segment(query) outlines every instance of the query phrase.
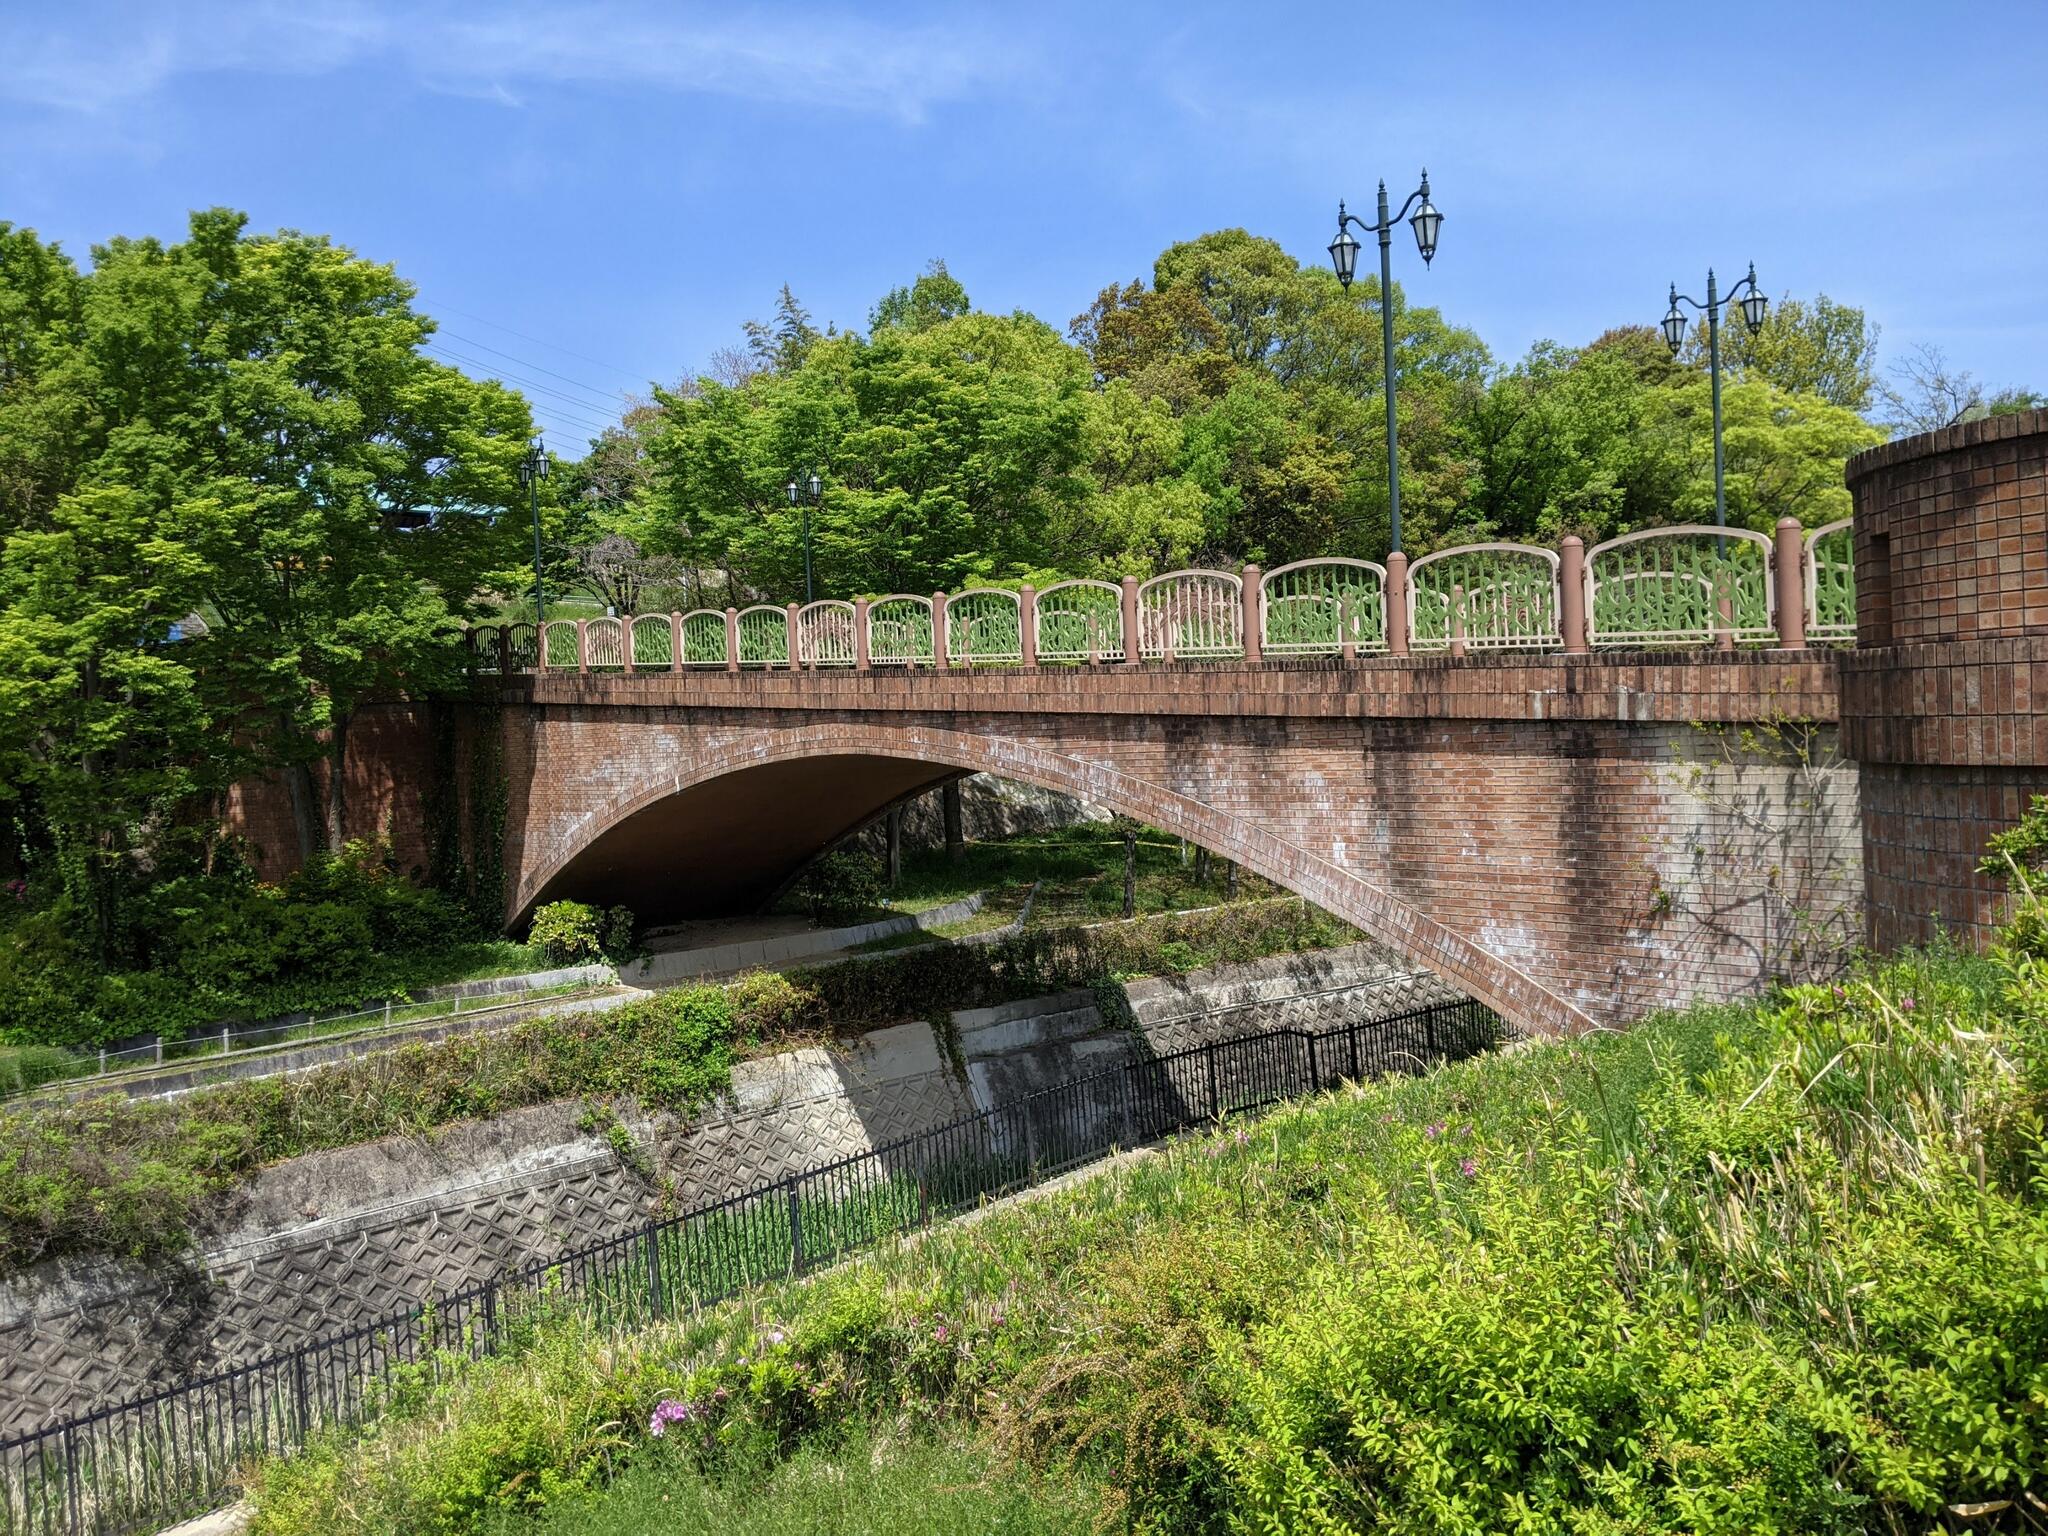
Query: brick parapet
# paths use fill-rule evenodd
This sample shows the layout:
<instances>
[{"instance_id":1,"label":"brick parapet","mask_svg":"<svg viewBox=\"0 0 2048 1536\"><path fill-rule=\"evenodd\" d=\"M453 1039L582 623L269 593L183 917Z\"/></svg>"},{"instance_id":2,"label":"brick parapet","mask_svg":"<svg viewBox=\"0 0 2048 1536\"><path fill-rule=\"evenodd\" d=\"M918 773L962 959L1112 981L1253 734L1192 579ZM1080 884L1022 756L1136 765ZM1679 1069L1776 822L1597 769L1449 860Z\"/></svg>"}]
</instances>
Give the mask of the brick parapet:
<instances>
[{"instance_id":1,"label":"brick parapet","mask_svg":"<svg viewBox=\"0 0 2048 1536\"><path fill-rule=\"evenodd\" d=\"M1760 651L1730 654L1695 652L1531 656L1509 655L1243 663L1189 663L1083 668L699 672L584 675L553 673L505 678L502 687L506 703L589 708L734 708L765 711L948 712L1169 716L1668 723L1744 723L1785 716L1832 724L1838 717L1838 692L1832 656L1823 652Z\"/></svg>"}]
</instances>

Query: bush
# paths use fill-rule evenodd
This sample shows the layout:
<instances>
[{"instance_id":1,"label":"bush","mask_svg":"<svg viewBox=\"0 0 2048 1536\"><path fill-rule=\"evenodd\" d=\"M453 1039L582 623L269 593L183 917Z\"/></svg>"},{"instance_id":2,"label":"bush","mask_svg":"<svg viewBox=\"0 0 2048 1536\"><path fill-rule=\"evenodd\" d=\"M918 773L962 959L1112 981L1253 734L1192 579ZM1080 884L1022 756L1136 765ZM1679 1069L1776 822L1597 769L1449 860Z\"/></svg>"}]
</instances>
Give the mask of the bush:
<instances>
[{"instance_id":1,"label":"bush","mask_svg":"<svg viewBox=\"0 0 2048 1536\"><path fill-rule=\"evenodd\" d=\"M57 1047L41 1046L0 1047L0 1094L20 1093L66 1077L75 1062L72 1053Z\"/></svg>"},{"instance_id":2,"label":"bush","mask_svg":"<svg viewBox=\"0 0 2048 1536\"><path fill-rule=\"evenodd\" d=\"M821 924L840 924L858 921L876 908L883 894L882 870L875 858L852 851L836 851L825 854L811 865L799 881L798 890L812 919Z\"/></svg>"},{"instance_id":3,"label":"bush","mask_svg":"<svg viewBox=\"0 0 2048 1536\"><path fill-rule=\"evenodd\" d=\"M560 966L590 963L602 958L604 950L599 910L582 902L563 900L542 905L534 913L528 937L529 944L540 950L550 964Z\"/></svg>"},{"instance_id":4,"label":"bush","mask_svg":"<svg viewBox=\"0 0 2048 1536\"><path fill-rule=\"evenodd\" d=\"M727 1087L736 1040L804 999L787 983L756 989L736 1003L719 987L674 988L599 1015L540 1018L499 1031L413 1045L314 1071L215 1085L172 1100L132 1100L114 1094L0 1110L0 1273L66 1254L153 1255L183 1248L195 1224L229 1188L270 1162L576 1095L630 1098L687 1114Z\"/></svg>"},{"instance_id":5,"label":"bush","mask_svg":"<svg viewBox=\"0 0 2048 1536\"><path fill-rule=\"evenodd\" d=\"M997 1482L1034 1468L1103 1489L1093 1526L1143 1533L1308 1530L1712 1533L1942 1530L2025 1499L2047 1465L2048 1185L1978 1155L2025 1078L2012 1059L2014 1021L2048 1014L2048 980L2024 967L1935 951L1740 1007L1712 1006L1289 1106L1063 1192L666 1325L627 1333L573 1317L543 1325L526 1355L450 1368L410 1411L256 1475L256 1530L275 1536L408 1528L448 1509L450 1530L496 1530L462 1488L544 1505L602 1482L609 1469L662 1468L677 1505L730 1472L883 1426L958 1426L990 1454ZM533 1404L546 1403L545 1431L509 1422Z\"/></svg>"}]
</instances>

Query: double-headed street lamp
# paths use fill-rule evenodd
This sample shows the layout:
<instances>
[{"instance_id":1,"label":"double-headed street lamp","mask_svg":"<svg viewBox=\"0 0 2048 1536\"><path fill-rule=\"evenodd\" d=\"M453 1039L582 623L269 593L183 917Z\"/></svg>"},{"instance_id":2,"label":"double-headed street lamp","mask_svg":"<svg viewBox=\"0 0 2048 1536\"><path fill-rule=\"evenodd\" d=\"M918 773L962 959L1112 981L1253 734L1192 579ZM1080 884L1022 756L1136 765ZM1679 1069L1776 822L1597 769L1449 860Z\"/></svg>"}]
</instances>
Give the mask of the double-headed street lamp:
<instances>
[{"instance_id":1,"label":"double-headed street lamp","mask_svg":"<svg viewBox=\"0 0 2048 1536\"><path fill-rule=\"evenodd\" d=\"M528 451L518 463L519 480L529 488L534 542L534 569L536 613L534 622L538 627L545 622L542 570L543 563L541 529L538 511L538 484L548 476L548 458L541 438L537 436L531 440Z\"/></svg>"},{"instance_id":2,"label":"double-headed street lamp","mask_svg":"<svg viewBox=\"0 0 2048 1536\"><path fill-rule=\"evenodd\" d=\"M1726 527L1720 361L1718 340L1720 308L1747 290L1739 305L1749 332L1756 333L1764 322L1768 300L1758 284L1752 261L1746 276L1725 295L1718 295L1714 270L1708 269L1705 303L1677 294L1674 283L1670 289L1670 307L1661 325L1668 347L1675 356L1682 343L1687 323L1681 304L1689 305L1706 317L1708 327L1712 412L1712 430L1716 526Z\"/></svg>"},{"instance_id":3,"label":"double-headed street lamp","mask_svg":"<svg viewBox=\"0 0 2048 1536\"><path fill-rule=\"evenodd\" d=\"M1360 243L1347 232L1352 226L1377 235L1380 252L1384 379L1387 432L1391 550L1401 549L1399 482L1395 388L1396 374L1390 263L1390 232L1397 220L1407 217L1426 267L1432 262L1442 218L1430 201L1429 180L1424 170L1418 189L1405 200L1398 215L1390 215L1386 183L1378 183L1378 221L1372 225L1348 213L1340 200L1338 234L1328 248L1340 284L1348 291L1354 276ZM1417 210L1409 217L1411 206Z\"/></svg>"},{"instance_id":4,"label":"double-headed street lamp","mask_svg":"<svg viewBox=\"0 0 2048 1536\"><path fill-rule=\"evenodd\" d=\"M813 600L812 557L811 534L812 508L820 504L822 492L822 479L818 472L813 471L805 482L792 479L786 487L789 504L792 508L803 506L803 531L805 598L807 604Z\"/></svg>"}]
</instances>

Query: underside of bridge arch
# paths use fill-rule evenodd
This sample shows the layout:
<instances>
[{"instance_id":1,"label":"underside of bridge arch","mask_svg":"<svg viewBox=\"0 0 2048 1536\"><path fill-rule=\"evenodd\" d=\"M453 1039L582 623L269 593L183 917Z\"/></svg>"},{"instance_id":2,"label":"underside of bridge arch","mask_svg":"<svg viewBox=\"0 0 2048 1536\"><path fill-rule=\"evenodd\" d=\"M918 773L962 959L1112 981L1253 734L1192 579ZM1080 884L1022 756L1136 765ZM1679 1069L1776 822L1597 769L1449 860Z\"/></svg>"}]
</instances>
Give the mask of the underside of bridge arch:
<instances>
[{"instance_id":1,"label":"underside of bridge arch","mask_svg":"<svg viewBox=\"0 0 2048 1536\"><path fill-rule=\"evenodd\" d=\"M573 816L523 830L508 915L516 925L540 902L565 897L632 904L650 914L730 913L767 899L816 854L897 801L966 771L983 771L1076 795L1186 838L1304 897L1488 1004L1517 1026L1536 1033L1575 1032L1595 1026L1589 1015L1524 971L1335 860L1255 818L1209 805L1192 784L1181 791L1127 772L1097 756L1075 754L1048 743L921 724L897 728L821 720L803 727L746 729L720 738L703 733L637 787L622 783L595 806L584 799Z\"/></svg>"},{"instance_id":2,"label":"underside of bridge arch","mask_svg":"<svg viewBox=\"0 0 2048 1536\"><path fill-rule=\"evenodd\" d=\"M755 909L776 895L819 854L897 803L959 776L960 769L908 758L839 754L791 758L719 774L665 794L618 817L548 878L526 905L567 898L606 904L624 902L644 917L661 920L730 915Z\"/></svg>"}]
</instances>

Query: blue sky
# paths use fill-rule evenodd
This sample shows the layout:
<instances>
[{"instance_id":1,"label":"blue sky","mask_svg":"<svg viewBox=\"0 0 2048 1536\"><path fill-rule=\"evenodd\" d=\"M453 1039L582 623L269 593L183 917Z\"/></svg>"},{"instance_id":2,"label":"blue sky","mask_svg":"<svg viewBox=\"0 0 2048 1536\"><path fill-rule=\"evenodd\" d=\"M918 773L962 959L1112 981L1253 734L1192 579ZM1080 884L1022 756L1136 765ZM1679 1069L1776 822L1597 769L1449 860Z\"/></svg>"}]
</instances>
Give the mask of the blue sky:
<instances>
[{"instance_id":1,"label":"blue sky","mask_svg":"<svg viewBox=\"0 0 2048 1536\"><path fill-rule=\"evenodd\" d=\"M243 207L257 226L320 230L405 272L468 366L560 392L533 396L557 446L572 450L615 392L694 371L787 281L819 319L860 326L876 296L941 256L985 309L1027 308L1061 327L1108 281L1140 277L1171 240L1240 224L1321 261L1339 196L1367 205L1379 176L1405 189L1425 163L1446 223L1434 271L1399 246L1397 277L1510 359L1540 337L1579 342L1616 323L1657 320L1669 279L1698 292L1709 263L1735 274L1752 258L1772 294L1826 292L1869 309L1888 357L1929 342L1989 384L2048 386L2048 3L2029 0L1984 10L1896 3L1699 6L1474 4L825 6L497 4L69 4L15 0L0 19L0 218L30 225L79 254L110 233L178 235L189 207Z\"/></svg>"}]
</instances>

